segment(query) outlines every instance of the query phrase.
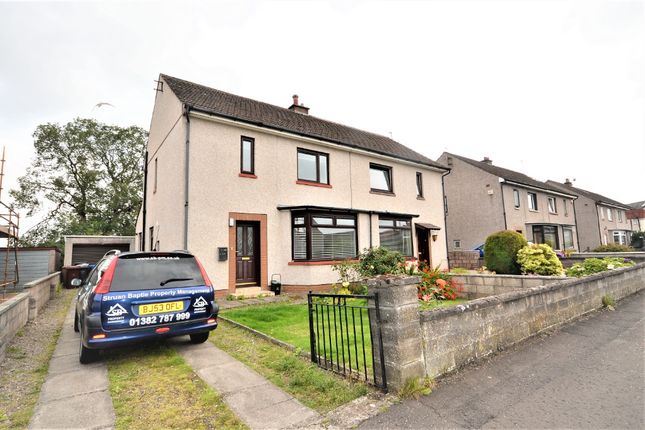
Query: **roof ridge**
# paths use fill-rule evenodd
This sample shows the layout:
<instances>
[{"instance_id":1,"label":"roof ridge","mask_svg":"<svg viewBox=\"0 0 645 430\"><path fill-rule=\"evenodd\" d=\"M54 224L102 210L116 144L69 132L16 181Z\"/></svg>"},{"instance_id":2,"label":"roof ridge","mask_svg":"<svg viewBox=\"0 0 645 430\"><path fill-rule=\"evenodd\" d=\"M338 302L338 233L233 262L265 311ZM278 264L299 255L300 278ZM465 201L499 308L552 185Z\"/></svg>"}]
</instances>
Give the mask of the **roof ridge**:
<instances>
[{"instance_id":1,"label":"roof ridge","mask_svg":"<svg viewBox=\"0 0 645 430\"><path fill-rule=\"evenodd\" d=\"M270 103L248 97L225 91L205 85L197 83L180 78L174 77L166 74L160 73L161 76L201 87L224 94L240 98L249 101L280 109L284 111L288 114L299 115L305 115L308 117L318 119L318 120L333 124L348 128L365 133L384 138L396 143L402 144L387 136L371 131L360 129L356 127L319 117L315 115L305 114L301 114L284 107Z\"/></svg>"}]
</instances>

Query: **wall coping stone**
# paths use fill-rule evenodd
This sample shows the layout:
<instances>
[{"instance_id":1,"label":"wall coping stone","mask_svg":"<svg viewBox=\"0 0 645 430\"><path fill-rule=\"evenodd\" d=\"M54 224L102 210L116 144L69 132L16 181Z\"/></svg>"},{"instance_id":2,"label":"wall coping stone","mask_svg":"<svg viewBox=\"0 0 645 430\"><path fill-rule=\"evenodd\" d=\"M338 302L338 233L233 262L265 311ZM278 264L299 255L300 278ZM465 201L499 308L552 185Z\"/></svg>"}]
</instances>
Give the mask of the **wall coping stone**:
<instances>
[{"instance_id":1,"label":"wall coping stone","mask_svg":"<svg viewBox=\"0 0 645 430\"><path fill-rule=\"evenodd\" d=\"M447 308L442 308L431 310L420 311L420 318L422 322L429 321L442 318L448 315L469 312L497 305L504 302L509 302L532 296L538 295L544 292L553 291L569 286L573 286L591 281L608 278L621 275L628 272L645 268L645 263L641 263L633 266L615 269L588 276L577 278L560 278L550 284L522 289L478 299L470 301L463 305L459 305Z\"/></svg>"},{"instance_id":2,"label":"wall coping stone","mask_svg":"<svg viewBox=\"0 0 645 430\"><path fill-rule=\"evenodd\" d=\"M0 314L1 314L9 310L18 305L22 300L28 300L30 296L28 292L22 292L4 302L0 304Z\"/></svg>"},{"instance_id":3,"label":"wall coping stone","mask_svg":"<svg viewBox=\"0 0 645 430\"><path fill-rule=\"evenodd\" d=\"M45 283L45 282L50 280L55 277L59 277L61 272L59 271L46 276L32 281L24 285L24 289L28 289L37 286L38 284Z\"/></svg>"}]
</instances>

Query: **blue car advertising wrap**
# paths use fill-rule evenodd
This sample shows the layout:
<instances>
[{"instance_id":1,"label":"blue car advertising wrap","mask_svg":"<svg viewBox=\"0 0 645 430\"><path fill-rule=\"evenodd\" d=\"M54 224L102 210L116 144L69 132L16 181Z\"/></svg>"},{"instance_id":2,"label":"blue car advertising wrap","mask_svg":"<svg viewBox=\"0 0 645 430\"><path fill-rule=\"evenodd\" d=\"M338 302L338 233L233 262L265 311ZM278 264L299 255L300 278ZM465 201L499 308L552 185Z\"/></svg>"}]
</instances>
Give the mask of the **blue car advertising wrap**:
<instances>
[{"instance_id":1,"label":"blue car advertising wrap","mask_svg":"<svg viewBox=\"0 0 645 430\"><path fill-rule=\"evenodd\" d=\"M196 287L168 288L163 289L113 292L106 293L101 298L101 317L103 329L107 331L158 325L166 325L208 318L211 314L213 306L213 289L204 285Z\"/></svg>"}]
</instances>

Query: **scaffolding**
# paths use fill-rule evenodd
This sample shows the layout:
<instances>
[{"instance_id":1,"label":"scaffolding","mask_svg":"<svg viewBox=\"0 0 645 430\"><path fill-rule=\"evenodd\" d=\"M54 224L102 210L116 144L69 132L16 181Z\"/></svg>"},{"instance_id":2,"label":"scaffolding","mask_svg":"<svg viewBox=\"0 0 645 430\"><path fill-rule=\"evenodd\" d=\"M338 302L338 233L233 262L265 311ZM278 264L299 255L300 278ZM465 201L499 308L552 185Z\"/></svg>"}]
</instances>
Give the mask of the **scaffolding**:
<instances>
[{"instance_id":1,"label":"scaffolding","mask_svg":"<svg viewBox=\"0 0 645 430\"><path fill-rule=\"evenodd\" d=\"M18 213L11 207L1 201L1 197L3 188L3 184L5 157L5 148L3 148L2 157L0 161L0 239L6 239L7 242L4 254L4 267L2 273L2 278L0 281L0 288L2 291L2 299L4 299L9 288L15 289L19 281L18 260L19 218ZM13 255L13 261L11 261L10 255Z\"/></svg>"}]
</instances>

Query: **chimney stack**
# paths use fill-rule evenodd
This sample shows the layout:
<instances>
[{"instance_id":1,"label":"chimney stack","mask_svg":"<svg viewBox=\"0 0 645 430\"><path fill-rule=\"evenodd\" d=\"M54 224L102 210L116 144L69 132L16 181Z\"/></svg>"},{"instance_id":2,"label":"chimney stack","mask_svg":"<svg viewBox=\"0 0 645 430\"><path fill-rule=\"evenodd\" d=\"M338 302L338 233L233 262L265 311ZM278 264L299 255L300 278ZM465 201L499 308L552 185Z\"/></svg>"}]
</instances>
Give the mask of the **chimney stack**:
<instances>
[{"instance_id":1,"label":"chimney stack","mask_svg":"<svg viewBox=\"0 0 645 430\"><path fill-rule=\"evenodd\" d=\"M492 160L488 157L484 157L484 159L480 162L486 163L484 164L492 165Z\"/></svg>"},{"instance_id":2,"label":"chimney stack","mask_svg":"<svg viewBox=\"0 0 645 430\"><path fill-rule=\"evenodd\" d=\"M307 115L309 110L309 108L301 104L299 104L299 98L297 94L295 94L291 97L293 97L293 103L288 109L290 110L298 113Z\"/></svg>"},{"instance_id":3,"label":"chimney stack","mask_svg":"<svg viewBox=\"0 0 645 430\"><path fill-rule=\"evenodd\" d=\"M572 187L573 184L572 183L569 179L570 178L566 178L565 183L564 181L564 185L571 187Z\"/></svg>"}]
</instances>

